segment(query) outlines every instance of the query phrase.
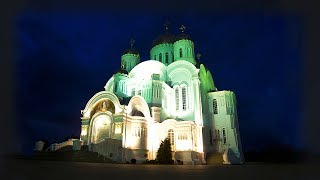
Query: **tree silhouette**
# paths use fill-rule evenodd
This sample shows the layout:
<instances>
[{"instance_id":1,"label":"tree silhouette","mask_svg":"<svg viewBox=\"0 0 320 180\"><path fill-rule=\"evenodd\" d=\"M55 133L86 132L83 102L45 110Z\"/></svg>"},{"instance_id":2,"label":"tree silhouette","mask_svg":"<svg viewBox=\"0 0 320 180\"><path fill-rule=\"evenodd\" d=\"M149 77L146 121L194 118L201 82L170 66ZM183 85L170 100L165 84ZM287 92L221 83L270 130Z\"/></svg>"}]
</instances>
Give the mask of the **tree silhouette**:
<instances>
[{"instance_id":1,"label":"tree silhouette","mask_svg":"<svg viewBox=\"0 0 320 180\"><path fill-rule=\"evenodd\" d=\"M160 165L161 164L173 164L174 161L172 159L172 153L170 140L167 137L165 140L161 142L160 146L157 153L157 159Z\"/></svg>"}]
</instances>

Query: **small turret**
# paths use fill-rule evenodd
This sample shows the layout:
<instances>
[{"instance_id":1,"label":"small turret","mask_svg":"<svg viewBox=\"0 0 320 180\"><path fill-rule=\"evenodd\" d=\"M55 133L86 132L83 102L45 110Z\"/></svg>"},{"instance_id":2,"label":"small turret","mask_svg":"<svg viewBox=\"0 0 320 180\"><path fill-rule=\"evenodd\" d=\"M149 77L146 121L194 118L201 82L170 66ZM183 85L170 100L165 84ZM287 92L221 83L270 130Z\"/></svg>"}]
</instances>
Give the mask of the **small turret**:
<instances>
[{"instance_id":1,"label":"small turret","mask_svg":"<svg viewBox=\"0 0 320 180\"><path fill-rule=\"evenodd\" d=\"M186 28L183 24L179 29L181 30L181 34L180 35L176 37L176 40L174 44L174 61L183 60L187 61L195 65L196 63L194 55L194 44L190 36L184 33L184 32Z\"/></svg>"},{"instance_id":2,"label":"small turret","mask_svg":"<svg viewBox=\"0 0 320 180\"><path fill-rule=\"evenodd\" d=\"M123 52L123 55L121 57L121 69L125 69L128 72L130 72L136 65L140 63L140 55L138 51L133 48L133 45L135 41L136 40L132 39L130 41L130 45L131 47Z\"/></svg>"}]
</instances>

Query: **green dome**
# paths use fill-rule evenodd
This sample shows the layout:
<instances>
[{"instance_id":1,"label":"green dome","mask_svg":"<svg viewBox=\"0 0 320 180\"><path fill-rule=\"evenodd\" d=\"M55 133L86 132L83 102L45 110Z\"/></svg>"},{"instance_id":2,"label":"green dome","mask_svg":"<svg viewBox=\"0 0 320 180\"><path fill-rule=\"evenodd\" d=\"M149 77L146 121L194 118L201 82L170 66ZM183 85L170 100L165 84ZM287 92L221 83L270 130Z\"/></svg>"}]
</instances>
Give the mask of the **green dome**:
<instances>
[{"instance_id":1,"label":"green dome","mask_svg":"<svg viewBox=\"0 0 320 180\"><path fill-rule=\"evenodd\" d=\"M167 43L171 44L175 42L175 36L173 34L169 33L166 33L160 36L154 40L152 46L157 46L155 45Z\"/></svg>"},{"instance_id":2,"label":"green dome","mask_svg":"<svg viewBox=\"0 0 320 180\"><path fill-rule=\"evenodd\" d=\"M133 48L128 48L130 49L126 49L123 53L124 54L134 54L139 55L139 52Z\"/></svg>"},{"instance_id":3,"label":"green dome","mask_svg":"<svg viewBox=\"0 0 320 180\"><path fill-rule=\"evenodd\" d=\"M183 33L184 34L180 34L180 35L176 37L175 41L186 39L184 40L191 40L192 42L192 38L188 35Z\"/></svg>"}]
</instances>

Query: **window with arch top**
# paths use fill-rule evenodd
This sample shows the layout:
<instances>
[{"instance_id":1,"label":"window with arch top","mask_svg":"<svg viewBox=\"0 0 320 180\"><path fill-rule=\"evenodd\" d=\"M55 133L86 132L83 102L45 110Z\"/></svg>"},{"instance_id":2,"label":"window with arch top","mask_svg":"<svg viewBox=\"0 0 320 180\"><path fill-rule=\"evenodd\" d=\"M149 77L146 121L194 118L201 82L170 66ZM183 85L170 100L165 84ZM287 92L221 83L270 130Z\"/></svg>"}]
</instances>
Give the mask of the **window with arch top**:
<instances>
[{"instance_id":1,"label":"window with arch top","mask_svg":"<svg viewBox=\"0 0 320 180\"><path fill-rule=\"evenodd\" d=\"M175 97L176 107L176 111L180 110L179 109L179 87L176 87L175 90Z\"/></svg>"},{"instance_id":2,"label":"window with arch top","mask_svg":"<svg viewBox=\"0 0 320 180\"><path fill-rule=\"evenodd\" d=\"M162 62L162 53L160 53L159 56L159 61Z\"/></svg>"},{"instance_id":3,"label":"window with arch top","mask_svg":"<svg viewBox=\"0 0 320 180\"><path fill-rule=\"evenodd\" d=\"M217 103L217 99L213 99L213 110L214 114L218 114L218 108Z\"/></svg>"},{"instance_id":4,"label":"window with arch top","mask_svg":"<svg viewBox=\"0 0 320 180\"><path fill-rule=\"evenodd\" d=\"M227 137L226 136L226 128L223 128L223 144L226 144Z\"/></svg>"},{"instance_id":5,"label":"window with arch top","mask_svg":"<svg viewBox=\"0 0 320 180\"><path fill-rule=\"evenodd\" d=\"M172 53L172 62L174 62L174 53Z\"/></svg>"},{"instance_id":6,"label":"window with arch top","mask_svg":"<svg viewBox=\"0 0 320 180\"><path fill-rule=\"evenodd\" d=\"M168 63L169 59L169 56L167 52L166 51L165 58L165 63L169 64Z\"/></svg>"},{"instance_id":7,"label":"window with arch top","mask_svg":"<svg viewBox=\"0 0 320 180\"><path fill-rule=\"evenodd\" d=\"M184 87L183 85L181 89L182 91L182 109L184 112L187 108L187 92L185 84Z\"/></svg>"},{"instance_id":8,"label":"window with arch top","mask_svg":"<svg viewBox=\"0 0 320 180\"><path fill-rule=\"evenodd\" d=\"M174 95L175 101L176 111L186 111L188 108L188 97L187 99L188 95L188 89L186 84L181 84L183 85L178 85L174 87Z\"/></svg>"},{"instance_id":9,"label":"window with arch top","mask_svg":"<svg viewBox=\"0 0 320 180\"><path fill-rule=\"evenodd\" d=\"M191 47L189 47L188 50L188 56L191 57L192 52L191 51Z\"/></svg>"},{"instance_id":10,"label":"window with arch top","mask_svg":"<svg viewBox=\"0 0 320 180\"><path fill-rule=\"evenodd\" d=\"M182 48L180 48L179 51L180 59L182 56Z\"/></svg>"},{"instance_id":11,"label":"window with arch top","mask_svg":"<svg viewBox=\"0 0 320 180\"><path fill-rule=\"evenodd\" d=\"M169 129L168 132L168 138L169 138L172 150L174 149L174 143L175 145L174 138L174 133L173 129Z\"/></svg>"}]
</instances>

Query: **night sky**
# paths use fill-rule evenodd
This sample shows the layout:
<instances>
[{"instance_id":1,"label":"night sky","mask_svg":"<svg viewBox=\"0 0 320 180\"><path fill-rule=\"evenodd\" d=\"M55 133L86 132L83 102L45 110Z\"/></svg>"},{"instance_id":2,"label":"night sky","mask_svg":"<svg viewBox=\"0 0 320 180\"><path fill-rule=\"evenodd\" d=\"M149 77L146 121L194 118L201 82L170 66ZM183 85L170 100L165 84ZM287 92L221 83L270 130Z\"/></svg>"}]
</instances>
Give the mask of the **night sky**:
<instances>
[{"instance_id":1,"label":"night sky","mask_svg":"<svg viewBox=\"0 0 320 180\"><path fill-rule=\"evenodd\" d=\"M303 94L302 59L302 20L297 16L284 16L280 14L266 15L262 13L250 13L244 14L234 13L190 14L181 15L167 14L120 13L96 12L45 12L26 11L16 18L16 87L18 135L21 141L20 151L31 152L34 147L34 142L41 139L47 139L50 143L63 141L65 137L80 134L81 118L80 110L84 109L87 102L95 93L103 90L106 83L116 70L120 69L120 59L123 51L129 47L129 41L132 36L135 40L135 47L140 53L142 61L148 60L152 42L155 38L164 33L164 23L167 16L171 24L170 31L175 34L179 34L179 28L181 24L186 25L186 33L193 38L195 45L195 53L202 53L201 62L211 71L216 87L220 90L230 90L235 92L237 96L240 133L244 150L257 149L269 144L277 142L290 144L297 148L303 148L301 129L304 113L302 107Z\"/></svg>"}]
</instances>

